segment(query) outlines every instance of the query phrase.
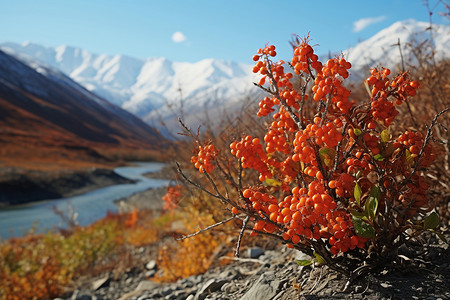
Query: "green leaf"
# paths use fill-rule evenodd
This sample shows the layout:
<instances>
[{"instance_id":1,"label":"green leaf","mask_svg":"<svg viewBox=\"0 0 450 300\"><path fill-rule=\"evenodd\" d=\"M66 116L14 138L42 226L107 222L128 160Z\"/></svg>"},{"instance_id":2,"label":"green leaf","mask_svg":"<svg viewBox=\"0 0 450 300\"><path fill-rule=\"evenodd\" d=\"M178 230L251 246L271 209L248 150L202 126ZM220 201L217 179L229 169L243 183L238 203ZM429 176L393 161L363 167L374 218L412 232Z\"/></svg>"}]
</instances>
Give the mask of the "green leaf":
<instances>
[{"instance_id":1,"label":"green leaf","mask_svg":"<svg viewBox=\"0 0 450 300\"><path fill-rule=\"evenodd\" d=\"M381 138L383 142L387 143L391 138L391 136L389 128L388 128L384 130L383 130L380 135L381 135Z\"/></svg>"},{"instance_id":2,"label":"green leaf","mask_svg":"<svg viewBox=\"0 0 450 300\"><path fill-rule=\"evenodd\" d=\"M380 198L381 192L378 186L374 184L371 189L369 197L365 204L365 208L366 214L371 220L375 217L378 206L378 205Z\"/></svg>"},{"instance_id":3,"label":"green leaf","mask_svg":"<svg viewBox=\"0 0 450 300\"><path fill-rule=\"evenodd\" d=\"M413 157L412 159L411 152L407 149L405 149L406 157L406 161L408 164L412 164L413 162Z\"/></svg>"},{"instance_id":4,"label":"green leaf","mask_svg":"<svg viewBox=\"0 0 450 300\"><path fill-rule=\"evenodd\" d=\"M319 265L326 264L326 262L322 256L315 252L314 251L315 260Z\"/></svg>"},{"instance_id":5,"label":"green leaf","mask_svg":"<svg viewBox=\"0 0 450 300\"><path fill-rule=\"evenodd\" d=\"M354 190L354 197L356 202L358 206L359 208L360 206L360 201L362 192L360 187L358 183L356 181L356 184Z\"/></svg>"},{"instance_id":6,"label":"green leaf","mask_svg":"<svg viewBox=\"0 0 450 300\"><path fill-rule=\"evenodd\" d=\"M384 157L383 156L383 155L379 153L380 154L375 155L373 158L377 161L382 161L386 158Z\"/></svg>"},{"instance_id":7,"label":"green leaf","mask_svg":"<svg viewBox=\"0 0 450 300\"><path fill-rule=\"evenodd\" d=\"M352 219L354 227L356 234L362 237L367 238L371 238L375 236L375 231L372 225L369 224L363 221L363 220L352 216Z\"/></svg>"},{"instance_id":8,"label":"green leaf","mask_svg":"<svg viewBox=\"0 0 450 300\"><path fill-rule=\"evenodd\" d=\"M440 221L439 222L439 217L436 212L433 212L425 218L424 223L424 229L434 229L438 226Z\"/></svg>"},{"instance_id":9,"label":"green leaf","mask_svg":"<svg viewBox=\"0 0 450 300\"><path fill-rule=\"evenodd\" d=\"M319 150L319 155L322 161L327 167L331 167L334 163L334 158L335 160L336 153L335 149L327 147L324 147Z\"/></svg>"},{"instance_id":10,"label":"green leaf","mask_svg":"<svg viewBox=\"0 0 450 300\"><path fill-rule=\"evenodd\" d=\"M353 129L355 135L357 136L361 135L362 131L360 129L356 128L354 128L354 131Z\"/></svg>"},{"instance_id":11,"label":"green leaf","mask_svg":"<svg viewBox=\"0 0 450 300\"><path fill-rule=\"evenodd\" d=\"M366 216L365 212L360 212L356 210L352 209L349 209L350 212L353 217L362 219L366 217Z\"/></svg>"},{"instance_id":12,"label":"green leaf","mask_svg":"<svg viewBox=\"0 0 450 300\"><path fill-rule=\"evenodd\" d=\"M274 179L267 178L265 181L265 182L268 186L277 187L281 186L282 184L283 183L279 181Z\"/></svg>"},{"instance_id":13,"label":"green leaf","mask_svg":"<svg viewBox=\"0 0 450 300\"><path fill-rule=\"evenodd\" d=\"M301 266L308 266L312 264L314 262L310 260L296 260L296 263Z\"/></svg>"}]
</instances>

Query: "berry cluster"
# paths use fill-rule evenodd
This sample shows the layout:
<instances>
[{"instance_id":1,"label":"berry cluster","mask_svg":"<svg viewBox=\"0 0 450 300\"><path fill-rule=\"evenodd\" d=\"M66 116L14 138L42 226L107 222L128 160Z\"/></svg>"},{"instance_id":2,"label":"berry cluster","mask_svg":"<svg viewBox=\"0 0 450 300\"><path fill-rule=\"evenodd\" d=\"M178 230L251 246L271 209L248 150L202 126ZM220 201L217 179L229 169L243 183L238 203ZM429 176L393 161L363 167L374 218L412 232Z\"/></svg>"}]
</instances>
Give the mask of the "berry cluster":
<instances>
[{"instance_id":1,"label":"berry cluster","mask_svg":"<svg viewBox=\"0 0 450 300\"><path fill-rule=\"evenodd\" d=\"M420 132L416 132L406 131L404 134L400 135L397 139L393 144L394 148L404 149L408 150L410 159L414 161L417 159L422 147L424 140L423 136ZM432 163L435 158L435 154L431 151L433 150L432 146L428 144L424 147L422 156L419 162L419 166L423 168L427 167Z\"/></svg>"},{"instance_id":2,"label":"berry cluster","mask_svg":"<svg viewBox=\"0 0 450 300\"><path fill-rule=\"evenodd\" d=\"M191 163L193 163L196 168L202 173L206 172L208 174L212 172L214 168L214 166L211 162L218 156L219 152L217 148L212 144L208 145L204 147L202 146L198 146L197 151L197 155L191 157Z\"/></svg>"},{"instance_id":3,"label":"berry cluster","mask_svg":"<svg viewBox=\"0 0 450 300\"><path fill-rule=\"evenodd\" d=\"M374 119L382 122L386 126L390 125L398 114L398 112L394 105L401 105L405 100L407 96L414 96L419 85L417 81L410 81L409 76L407 72L400 74L391 80L387 77L391 72L389 69L383 68L379 70L375 68L371 70L371 76L366 80L367 84L372 86L372 90L371 109L369 113L373 116ZM377 125L372 121L368 120L368 129L374 129ZM394 99L392 101L388 100L390 96Z\"/></svg>"},{"instance_id":4,"label":"berry cluster","mask_svg":"<svg viewBox=\"0 0 450 300\"><path fill-rule=\"evenodd\" d=\"M257 170L260 175L260 180L263 181L267 178L272 178L272 174L270 170L269 171L269 166L273 164L274 160L269 158L267 154L264 151L259 138L253 138L250 136L246 136L238 142L233 142L230 146L232 156L233 155L240 159L243 168L251 168Z\"/></svg>"},{"instance_id":5,"label":"berry cluster","mask_svg":"<svg viewBox=\"0 0 450 300\"><path fill-rule=\"evenodd\" d=\"M303 72L304 73L310 73L310 67L314 69L318 72L322 69L322 63L318 60L318 56L314 52L313 48L309 44L309 36L301 40L303 41L294 49L294 55L291 61L291 64L294 68L295 73L298 75Z\"/></svg>"},{"instance_id":6,"label":"berry cluster","mask_svg":"<svg viewBox=\"0 0 450 300\"><path fill-rule=\"evenodd\" d=\"M274 107L272 106L279 105L279 101L275 97L269 98L271 97L266 97L260 101L259 104L259 110L257 114L258 117L262 117L266 116L275 111Z\"/></svg>"}]
</instances>

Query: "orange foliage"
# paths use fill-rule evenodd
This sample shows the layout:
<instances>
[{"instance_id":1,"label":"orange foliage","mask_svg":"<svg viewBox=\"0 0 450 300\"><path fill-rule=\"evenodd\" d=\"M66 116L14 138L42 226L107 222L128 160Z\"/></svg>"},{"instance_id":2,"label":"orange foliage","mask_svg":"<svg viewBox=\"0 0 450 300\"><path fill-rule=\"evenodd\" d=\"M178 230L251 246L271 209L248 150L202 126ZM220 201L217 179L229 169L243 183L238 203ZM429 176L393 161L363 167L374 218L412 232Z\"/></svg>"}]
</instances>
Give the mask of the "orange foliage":
<instances>
[{"instance_id":1,"label":"orange foliage","mask_svg":"<svg viewBox=\"0 0 450 300\"><path fill-rule=\"evenodd\" d=\"M166 210L172 210L176 208L181 197L181 188L180 184L175 186L169 186L168 189L167 193L162 197L162 199L165 203L163 209Z\"/></svg>"},{"instance_id":2,"label":"orange foliage","mask_svg":"<svg viewBox=\"0 0 450 300\"><path fill-rule=\"evenodd\" d=\"M139 219L138 214L139 211L136 209L134 209L131 213L127 214L127 218L125 222L125 226L129 228L130 227L134 227Z\"/></svg>"},{"instance_id":3,"label":"orange foliage","mask_svg":"<svg viewBox=\"0 0 450 300\"><path fill-rule=\"evenodd\" d=\"M165 245L160 248L158 252L158 267L162 270L162 274L156 276L154 280L160 282L171 282L194 275L203 273L209 268L212 263L211 257L218 245L218 241L211 233L207 232L184 240L181 242Z\"/></svg>"}]
</instances>

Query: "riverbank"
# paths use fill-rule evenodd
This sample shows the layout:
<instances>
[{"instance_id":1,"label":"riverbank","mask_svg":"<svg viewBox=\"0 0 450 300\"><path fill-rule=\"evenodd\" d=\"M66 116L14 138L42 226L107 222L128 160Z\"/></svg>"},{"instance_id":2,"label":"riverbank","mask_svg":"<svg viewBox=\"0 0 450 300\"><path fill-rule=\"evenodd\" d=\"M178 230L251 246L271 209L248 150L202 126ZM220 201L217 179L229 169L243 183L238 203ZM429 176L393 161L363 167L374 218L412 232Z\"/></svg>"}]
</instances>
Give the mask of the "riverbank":
<instances>
[{"instance_id":1,"label":"riverbank","mask_svg":"<svg viewBox=\"0 0 450 300\"><path fill-rule=\"evenodd\" d=\"M134 181L119 175L111 169L101 168L94 168L74 170L65 170L47 171L29 170L9 167L0 169L0 206L7 206L34 202L42 200L64 198L82 194L100 188L118 184L133 183Z\"/></svg>"},{"instance_id":2,"label":"riverbank","mask_svg":"<svg viewBox=\"0 0 450 300\"><path fill-rule=\"evenodd\" d=\"M163 186L165 187L150 188L144 191L139 192L135 193L130 196L119 199L113 202L117 205L118 213L129 213L135 209L142 210L151 210L156 212L160 212L163 208L163 203L162 198L167 192L167 187ZM148 172L141 175L151 179L164 179L170 181L173 177L173 173L170 169L170 165L166 165L160 170L152 172Z\"/></svg>"}]
</instances>

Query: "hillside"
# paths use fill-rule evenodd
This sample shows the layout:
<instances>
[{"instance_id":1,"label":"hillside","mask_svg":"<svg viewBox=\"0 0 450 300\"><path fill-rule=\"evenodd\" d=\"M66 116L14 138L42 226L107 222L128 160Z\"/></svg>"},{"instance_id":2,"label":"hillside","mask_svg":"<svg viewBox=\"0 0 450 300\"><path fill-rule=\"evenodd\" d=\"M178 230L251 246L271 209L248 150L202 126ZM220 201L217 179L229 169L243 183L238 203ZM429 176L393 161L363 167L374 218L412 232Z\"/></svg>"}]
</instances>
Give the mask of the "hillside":
<instances>
[{"instance_id":1,"label":"hillside","mask_svg":"<svg viewBox=\"0 0 450 300\"><path fill-rule=\"evenodd\" d=\"M19 192L21 198L27 199L21 194L32 194L36 192L35 198L57 197L74 191L65 190L61 193L48 194L48 185L56 185L60 176L64 177L60 184L67 184L71 170L83 179L73 187L82 188L89 184L91 188L127 181L112 172L97 172L96 168L112 168L125 160L142 158L150 159L158 157L164 139L152 128L131 114L86 90L61 73L54 70L40 67L36 70L0 50L0 186L1 190L0 201L8 201ZM95 176L104 178L103 182L94 182Z\"/></svg>"}]
</instances>

